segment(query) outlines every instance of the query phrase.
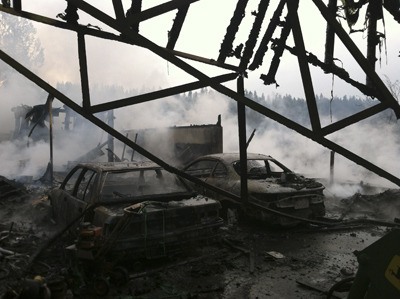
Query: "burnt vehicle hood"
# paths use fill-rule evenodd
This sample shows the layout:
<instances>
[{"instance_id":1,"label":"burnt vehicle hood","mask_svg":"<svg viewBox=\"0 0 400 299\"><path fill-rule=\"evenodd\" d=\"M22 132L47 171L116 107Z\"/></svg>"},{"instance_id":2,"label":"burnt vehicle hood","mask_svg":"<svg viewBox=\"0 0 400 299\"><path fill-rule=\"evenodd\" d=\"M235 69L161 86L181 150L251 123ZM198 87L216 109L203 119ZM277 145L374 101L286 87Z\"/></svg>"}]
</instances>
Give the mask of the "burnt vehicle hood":
<instances>
[{"instance_id":1,"label":"burnt vehicle hood","mask_svg":"<svg viewBox=\"0 0 400 299\"><path fill-rule=\"evenodd\" d=\"M323 185L315 180L291 173L285 175L285 178L270 178L264 179L248 180L248 188L250 193L270 193L279 194L281 193L288 194L297 193L295 194L304 193L309 193L322 192L325 188Z\"/></svg>"}]
</instances>

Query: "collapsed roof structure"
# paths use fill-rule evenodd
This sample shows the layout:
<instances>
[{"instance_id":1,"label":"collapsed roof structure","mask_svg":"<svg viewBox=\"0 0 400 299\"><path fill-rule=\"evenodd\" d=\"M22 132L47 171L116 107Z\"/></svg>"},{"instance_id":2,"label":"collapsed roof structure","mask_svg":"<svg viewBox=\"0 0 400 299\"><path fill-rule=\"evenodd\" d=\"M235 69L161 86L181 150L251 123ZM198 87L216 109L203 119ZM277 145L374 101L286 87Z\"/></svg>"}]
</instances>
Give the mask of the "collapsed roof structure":
<instances>
[{"instance_id":1,"label":"collapsed roof structure","mask_svg":"<svg viewBox=\"0 0 400 299\"><path fill-rule=\"evenodd\" d=\"M177 42L188 18L188 10L197 10L195 3L202 0L174 0L166 1L147 9L142 9L142 0L132 0L129 7L124 7L122 0L112 0L114 15L109 15L86 1L80 0L67 0L65 12L58 16L62 21L23 10L24 6L21 0L3 0L0 8L1 12L35 21L64 30L76 32L82 91L82 106L78 104L17 61L0 48L0 59L67 106L142 155L162 166L169 171L191 180L187 175L159 158L96 117L96 113L160 99L165 97L206 87L210 87L237 102L239 146L243 162L246 156L246 124L245 109L252 109L310 139L400 186L400 178L388 172L344 147L330 140L327 136L381 112L387 109L392 109L398 118L400 114L400 106L387 87L375 71L377 42L380 36L376 24L382 17L383 11L388 12L396 21L400 23L400 4L397 0L387 1L376 0L364 1L341 1L347 23L351 26L357 21L359 10L366 6L368 13L368 48L366 57L338 21L337 16L339 5L337 0L313 0L309 3L317 8L325 21L326 31L325 57L320 58L308 51L305 44L299 14L300 0L259 1L257 11L253 11L250 16L245 14L249 0L238 0L229 24L223 24L226 28L226 33L221 43L219 51L209 58L175 50ZM197 79L192 82L117 100L110 100L100 104L92 104L89 85L89 76L87 59L89 54L86 48L86 38L89 36L143 48L155 54ZM307 128L245 96L245 80L249 73L262 67L269 66L260 77L264 84L277 84L275 76L281 64L281 58L285 51L297 58L309 114L311 128ZM314 91L314 83L310 70L311 65L318 67L325 73L334 75L351 85L364 94L377 100L377 104L360 112L325 126L321 124ZM142 23L172 11L176 11L176 16L169 31L167 45L157 44L142 34L139 29ZM347 71L335 64L335 42L338 38L340 40L365 74L366 79L365 83L354 80ZM113 29L117 34L78 23L80 12L88 14L100 23ZM246 41L236 46L236 36L245 17L254 19ZM193 62L210 65L225 72L221 75L213 76L201 70L189 62ZM230 88L222 83L237 81L237 90ZM274 51L271 61L266 61L267 50ZM236 65L225 61L230 57L237 57ZM272 18L266 21L266 11L273 11ZM294 46L290 46L288 39L293 36ZM273 37L280 29L280 34L278 38ZM246 188L241 189L246 195Z\"/></svg>"}]
</instances>

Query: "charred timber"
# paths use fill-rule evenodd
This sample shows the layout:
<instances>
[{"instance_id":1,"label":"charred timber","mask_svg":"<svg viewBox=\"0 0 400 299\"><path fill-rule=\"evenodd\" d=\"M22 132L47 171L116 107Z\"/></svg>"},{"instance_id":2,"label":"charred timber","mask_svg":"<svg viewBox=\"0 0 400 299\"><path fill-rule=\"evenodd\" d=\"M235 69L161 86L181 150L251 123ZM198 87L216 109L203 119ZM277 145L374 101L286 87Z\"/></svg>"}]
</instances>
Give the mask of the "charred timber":
<instances>
[{"instance_id":1,"label":"charred timber","mask_svg":"<svg viewBox=\"0 0 400 299\"><path fill-rule=\"evenodd\" d=\"M316 102L314 89L308 62L307 61L307 55L304 43L303 36L299 19L298 14L298 10L299 0L291 0L293 1L288 1L287 6L289 12L288 16L291 21L292 26L292 30L295 46L298 52L297 57L303 85L305 95L311 124L312 128L315 133L319 132L321 128L320 120Z\"/></svg>"},{"instance_id":2,"label":"charred timber","mask_svg":"<svg viewBox=\"0 0 400 299\"><path fill-rule=\"evenodd\" d=\"M375 69L375 65L377 60L376 55L376 48L379 43L379 39L377 31L377 21L382 18L383 14L382 7L382 0L370 0L369 3L367 12L368 22L367 48L367 59L374 71ZM366 80L366 85L372 88L373 83L367 75Z\"/></svg>"},{"instance_id":3,"label":"charred timber","mask_svg":"<svg viewBox=\"0 0 400 299\"><path fill-rule=\"evenodd\" d=\"M168 35L168 42L166 48L172 50L174 49L176 43L178 38L185 19L190 5L186 5L178 10L172 27Z\"/></svg>"},{"instance_id":4,"label":"charred timber","mask_svg":"<svg viewBox=\"0 0 400 299\"><path fill-rule=\"evenodd\" d=\"M272 44L272 48L274 52L274 56L271 63L269 71L267 75L263 74L260 77L264 82L265 85L276 84L276 80L275 77L280 64L280 59L283 54L284 48L285 50L286 41L289 35L292 28L292 24L291 24L289 19L288 16L287 16L282 29L280 38L277 40Z\"/></svg>"},{"instance_id":5,"label":"charred timber","mask_svg":"<svg viewBox=\"0 0 400 299\"><path fill-rule=\"evenodd\" d=\"M131 7L127 10L126 15L126 16L128 19L132 16L134 16L139 15L142 10L142 0L132 0L131 3ZM135 21L130 23L130 28L136 32L139 32L139 21Z\"/></svg>"},{"instance_id":6,"label":"charred timber","mask_svg":"<svg viewBox=\"0 0 400 299\"><path fill-rule=\"evenodd\" d=\"M320 68L327 74L333 74L335 75L344 81L350 84L359 90L364 94L371 97L376 98L379 96L376 90L350 78L349 73L345 69L341 68L334 64L327 64L318 59L314 54L308 52L306 56L309 63ZM293 55L297 56L299 54L295 48L285 45L285 49L289 51Z\"/></svg>"},{"instance_id":7,"label":"charred timber","mask_svg":"<svg viewBox=\"0 0 400 299\"><path fill-rule=\"evenodd\" d=\"M268 43L269 43L276 28L280 23L280 19L282 12L284 6L286 2L285 0L281 0L271 19L269 24L257 50L254 56L253 61L249 67L249 70L253 70L257 69L261 64L262 66L263 59L268 49Z\"/></svg>"},{"instance_id":8,"label":"charred timber","mask_svg":"<svg viewBox=\"0 0 400 299\"><path fill-rule=\"evenodd\" d=\"M190 4L198 1L200 0L174 0L167 2L142 11L139 13L130 15L129 18L127 15L127 22L129 25L141 22L158 16L168 12ZM72 0L73 3L76 0Z\"/></svg>"},{"instance_id":9,"label":"charred timber","mask_svg":"<svg viewBox=\"0 0 400 299\"><path fill-rule=\"evenodd\" d=\"M238 0L236 8L232 17L223 41L221 45L220 52L219 56L217 60L220 62L224 62L227 56L232 56L233 48L233 42L241 22L245 15L245 9L249 0Z\"/></svg>"},{"instance_id":10,"label":"charred timber","mask_svg":"<svg viewBox=\"0 0 400 299\"><path fill-rule=\"evenodd\" d=\"M397 0L385 0L383 4L384 8L393 16L394 20L400 23L400 2Z\"/></svg>"},{"instance_id":11,"label":"charred timber","mask_svg":"<svg viewBox=\"0 0 400 299\"><path fill-rule=\"evenodd\" d=\"M250 60L253 55L253 51L257 41L262 24L267 10L270 2L269 0L261 0L258 7L258 12L255 13L255 19L251 30L248 39L245 44L245 47L240 64L240 68L243 70L247 69Z\"/></svg>"},{"instance_id":12,"label":"charred timber","mask_svg":"<svg viewBox=\"0 0 400 299\"><path fill-rule=\"evenodd\" d=\"M333 65L334 50L335 34L333 29L331 25L329 23L327 24L326 33L325 54L325 58L324 60L325 64L332 65ZM335 16L336 16L337 10L337 0L329 0L328 7L329 11Z\"/></svg>"}]
</instances>

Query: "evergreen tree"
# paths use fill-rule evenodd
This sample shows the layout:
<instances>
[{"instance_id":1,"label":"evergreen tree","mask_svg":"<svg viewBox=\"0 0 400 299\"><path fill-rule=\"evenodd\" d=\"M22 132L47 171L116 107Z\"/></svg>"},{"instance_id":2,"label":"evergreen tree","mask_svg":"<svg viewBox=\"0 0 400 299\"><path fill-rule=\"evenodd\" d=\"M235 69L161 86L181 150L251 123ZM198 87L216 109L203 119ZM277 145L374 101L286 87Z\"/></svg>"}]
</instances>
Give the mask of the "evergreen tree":
<instances>
[{"instance_id":1,"label":"evergreen tree","mask_svg":"<svg viewBox=\"0 0 400 299\"><path fill-rule=\"evenodd\" d=\"M0 13L0 49L13 58L18 61L26 67L34 71L44 63L44 56L43 49L39 40L36 35L36 30L31 21L27 20L28 19L8 15L4 13ZM0 60L0 80L3 84L7 84L7 79L13 70L11 67L6 66L4 62Z\"/></svg>"}]
</instances>

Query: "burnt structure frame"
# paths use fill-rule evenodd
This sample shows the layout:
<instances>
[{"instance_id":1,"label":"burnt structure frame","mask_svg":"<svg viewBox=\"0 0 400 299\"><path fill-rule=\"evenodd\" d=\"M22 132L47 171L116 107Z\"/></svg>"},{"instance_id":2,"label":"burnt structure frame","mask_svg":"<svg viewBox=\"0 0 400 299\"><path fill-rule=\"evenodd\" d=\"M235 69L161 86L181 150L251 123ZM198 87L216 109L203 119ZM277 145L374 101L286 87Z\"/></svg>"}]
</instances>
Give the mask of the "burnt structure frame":
<instances>
[{"instance_id":1,"label":"burnt structure frame","mask_svg":"<svg viewBox=\"0 0 400 299\"><path fill-rule=\"evenodd\" d=\"M248 0L238 0L237 7L221 48L218 60L210 59L176 51L174 47L185 19L187 11L192 3L201 0L172 0L127 17L125 16L121 0L113 0L115 19L82 0L67 0L68 5L73 5L120 33L119 35L90 28L86 26L60 21L20 10L0 6L1 11L59 28L73 31L77 34L83 105L77 104L5 53L0 49L0 58L20 73L73 110L134 150L168 170L187 179L235 199L238 199L228 192L220 190L186 174L178 169L168 164L97 118L94 114L100 112L154 100L204 87L210 87L236 101L238 106L238 122L239 146L242 162L246 157L246 128L245 109L252 109L337 153L400 186L400 179L363 158L326 138L327 135L388 109L392 109L398 118L400 114L400 107L385 85L376 73L373 66L363 55L337 20L331 6L326 6L322 0L312 0L326 21L332 37L332 32L340 39L366 74L369 84L365 85L355 82L348 81L366 94L374 97L381 102L374 106L325 127L321 127L309 67L310 63L319 65L326 72L341 76L341 72L334 67L328 57L325 62L317 61L305 49L298 13L299 0L281 0L278 9L286 6L288 13L286 25L287 35L291 30L295 43L295 49L290 49L283 43L280 51L288 50L298 58L311 125L311 130L244 96L244 78L248 69L248 64L255 48L257 36L250 35L244 51L245 55L237 66L225 63L227 51L231 46L242 19L235 19L235 14L244 10ZM197 79L197 81L149 93L96 105L91 104L90 97L85 35L121 42L145 48L173 64ZM178 10L173 27L173 33L164 49L143 36L129 26L173 10ZM180 57L216 66L231 72L215 77L210 77L184 61ZM221 84L233 80L237 80L237 90L233 90ZM247 198L247 180L243 177L241 198ZM326 53L333 52L332 41L330 42ZM270 36L273 25L268 27L265 36ZM253 28L259 26L259 21L254 23ZM278 60L275 70L280 66ZM260 51L256 51L256 55L260 56ZM376 88L370 88L371 82ZM336 1L330 0L330 4Z\"/></svg>"}]
</instances>

